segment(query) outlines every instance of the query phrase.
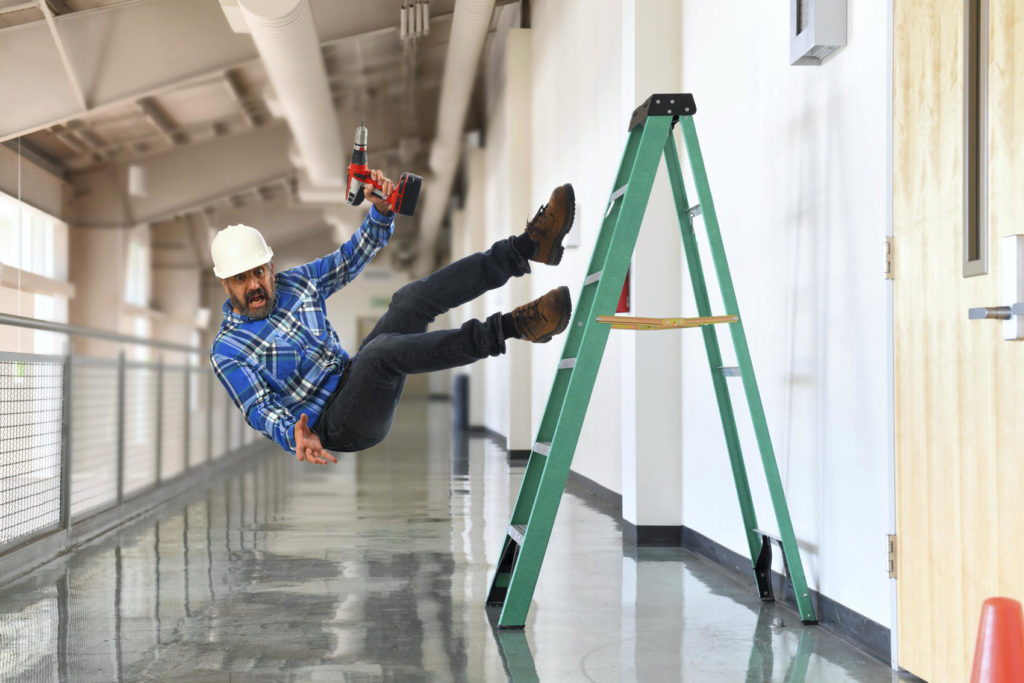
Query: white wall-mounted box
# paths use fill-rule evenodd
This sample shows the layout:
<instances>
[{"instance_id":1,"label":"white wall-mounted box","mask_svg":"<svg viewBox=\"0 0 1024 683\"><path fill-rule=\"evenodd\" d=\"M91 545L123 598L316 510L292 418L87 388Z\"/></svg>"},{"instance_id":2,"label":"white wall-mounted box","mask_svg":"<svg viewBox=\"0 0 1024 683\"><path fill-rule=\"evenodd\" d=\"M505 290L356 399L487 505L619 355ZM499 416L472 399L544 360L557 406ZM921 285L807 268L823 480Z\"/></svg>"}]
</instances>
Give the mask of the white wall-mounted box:
<instances>
[{"instance_id":1,"label":"white wall-mounted box","mask_svg":"<svg viewBox=\"0 0 1024 683\"><path fill-rule=\"evenodd\" d=\"M791 65L820 65L847 43L847 0L790 0L790 57Z\"/></svg>"}]
</instances>

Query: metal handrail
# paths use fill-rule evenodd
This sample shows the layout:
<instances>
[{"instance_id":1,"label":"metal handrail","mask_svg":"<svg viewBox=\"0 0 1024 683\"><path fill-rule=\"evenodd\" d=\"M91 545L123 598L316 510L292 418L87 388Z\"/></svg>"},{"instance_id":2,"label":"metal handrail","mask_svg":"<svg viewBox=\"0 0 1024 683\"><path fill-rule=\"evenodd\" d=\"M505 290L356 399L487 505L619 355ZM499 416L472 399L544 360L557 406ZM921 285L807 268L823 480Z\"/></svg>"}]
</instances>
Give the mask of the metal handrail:
<instances>
[{"instance_id":1,"label":"metal handrail","mask_svg":"<svg viewBox=\"0 0 1024 683\"><path fill-rule=\"evenodd\" d=\"M201 353L201 347L156 340L130 335L42 320L21 316L0 313L0 324L52 332L103 339L190 353Z\"/></svg>"}]
</instances>

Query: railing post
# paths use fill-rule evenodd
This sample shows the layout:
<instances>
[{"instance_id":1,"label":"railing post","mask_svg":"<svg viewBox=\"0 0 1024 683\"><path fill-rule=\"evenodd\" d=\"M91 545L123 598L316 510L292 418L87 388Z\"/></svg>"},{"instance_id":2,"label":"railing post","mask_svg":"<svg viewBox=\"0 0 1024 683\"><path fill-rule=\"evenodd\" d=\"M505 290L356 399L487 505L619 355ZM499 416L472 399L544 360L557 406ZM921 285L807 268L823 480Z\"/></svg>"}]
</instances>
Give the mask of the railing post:
<instances>
[{"instance_id":1,"label":"railing post","mask_svg":"<svg viewBox=\"0 0 1024 683\"><path fill-rule=\"evenodd\" d=\"M207 378L207 396L206 409L207 421L206 444L206 461L209 463L212 459L212 443L213 421L213 385L212 372Z\"/></svg>"},{"instance_id":2,"label":"railing post","mask_svg":"<svg viewBox=\"0 0 1024 683\"><path fill-rule=\"evenodd\" d=\"M186 359L184 374L185 387L184 392L184 442L183 446L184 468L186 472L190 470L191 432L190 426L191 422L190 402L191 394L191 367Z\"/></svg>"},{"instance_id":3,"label":"railing post","mask_svg":"<svg viewBox=\"0 0 1024 683\"><path fill-rule=\"evenodd\" d=\"M118 505L124 504L125 496L125 352L122 348L118 355Z\"/></svg>"},{"instance_id":4,"label":"railing post","mask_svg":"<svg viewBox=\"0 0 1024 683\"><path fill-rule=\"evenodd\" d=\"M68 352L63 361L61 398L62 408L60 484L60 525L66 532L70 530L71 521L70 500L71 478L71 431L72 409L72 357L69 343Z\"/></svg>"},{"instance_id":5,"label":"railing post","mask_svg":"<svg viewBox=\"0 0 1024 683\"><path fill-rule=\"evenodd\" d=\"M163 397L164 369L163 354L160 354L157 365L156 398L156 446L155 455L156 485L158 486L162 482L163 436Z\"/></svg>"}]
</instances>

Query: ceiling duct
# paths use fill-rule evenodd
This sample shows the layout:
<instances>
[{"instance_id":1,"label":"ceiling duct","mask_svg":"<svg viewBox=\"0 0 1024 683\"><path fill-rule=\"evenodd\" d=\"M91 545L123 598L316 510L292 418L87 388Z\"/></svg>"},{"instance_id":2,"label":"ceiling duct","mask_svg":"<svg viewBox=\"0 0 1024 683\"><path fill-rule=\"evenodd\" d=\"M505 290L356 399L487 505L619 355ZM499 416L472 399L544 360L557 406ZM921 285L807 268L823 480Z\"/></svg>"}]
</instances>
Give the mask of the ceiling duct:
<instances>
[{"instance_id":1,"label":"ceiling duct","mask_svg":"<svg viewBox=\"0 0 1024 683\"><path fill-rule=\"evenodd\" d=\"M343 190L346 175L347 163L331 98L319 39L308 0L222 0L222 6L233 28L239 29L237 17L239 11L252 36L302 160L302 167L313 186Z\"/></svg>"},{"instance_id":2,"label":"ceiling duct","mask_svg":"<svg viewBox=\"0 0 1024 683\"><path fill-rule=\"evenodd\" d=\"M425 262L434 252L434 247L447 206L452 184L460 157L463 129L483 46L489 26L495 0L456 0L440 98L435 139L431 149L429 163L433 176L424 192L424 202L418 251L420 256L413 270L420 272L430 265Z\"/></svg>"}]
</instances>

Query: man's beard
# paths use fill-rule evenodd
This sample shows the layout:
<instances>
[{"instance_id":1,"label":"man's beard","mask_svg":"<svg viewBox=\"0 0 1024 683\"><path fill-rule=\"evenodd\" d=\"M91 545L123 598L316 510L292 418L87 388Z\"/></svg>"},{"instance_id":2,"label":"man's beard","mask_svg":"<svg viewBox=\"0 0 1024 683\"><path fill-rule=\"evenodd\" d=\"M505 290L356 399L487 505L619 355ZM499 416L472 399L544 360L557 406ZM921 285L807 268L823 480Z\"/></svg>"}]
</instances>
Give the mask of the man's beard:
<instances>
[{"instance_id":1,"label":"man's beard","mask_svg":"<svg viewBox=\"0 0 1024 683\"><path fill-rule=\"evenodd\" d=\"M247 293L245 302L232 295L230 297L234 308L247 317L258 320L266 319L270 315L276 303L276 290L268 295L263 287L257 289ZM265 299L265 303L255 311L250 309L248 302L259 294Z\"/></svg>"}]
</instances>

